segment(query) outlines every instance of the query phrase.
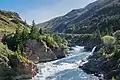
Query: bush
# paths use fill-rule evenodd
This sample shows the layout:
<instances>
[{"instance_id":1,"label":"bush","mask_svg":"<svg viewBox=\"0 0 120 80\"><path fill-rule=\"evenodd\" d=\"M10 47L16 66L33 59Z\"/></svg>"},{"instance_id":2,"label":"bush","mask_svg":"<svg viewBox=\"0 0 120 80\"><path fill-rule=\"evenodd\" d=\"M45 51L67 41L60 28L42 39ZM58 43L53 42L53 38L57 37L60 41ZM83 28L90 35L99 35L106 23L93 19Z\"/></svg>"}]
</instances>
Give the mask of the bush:
<instances>
[{"instance_id":1,"label":"bush","mask_svg":"<svg viewBox=\"0 0 120 80\"><path fill-rule=\"evenodd\" d=\"M48 35L46 35L46 39L45 39L48 46L49 47L58 47L58 45L52 36Z\"/></svg>"},{"instance_id":2,"label":"bush","mask_svg":"<svg viewBox=\"0 0 120 80\"><path fill-rule=\"evenodd\" d=\"M119 30L113 33L113 35L118 41L120 38L120 30Z\"/></svg>"},{"instance_id":3,"label":"bush","mask_svg":"<svg viewBox=\"0 0 120 80\"><path fill-rule=\"evenodd\" d=\"M13 34L5 35L2 40L3 43L8 45L8 48L13 51L17 51L17 50L22 52L23 50L22 51L23 47L23 42L28 39L34 39L38 41L39 42L43 41L46 42L47 46L51 48L56 47L66 47L67 45L67 41L66 40L61 38L61 37L57 35L47 34L43 34L43 30L41 28L40 30L36 27L32 27L31 30L32 31L30 31L25 28L21 31L20 32L19 28L17 29L15 34Z\"/></svg>"},{"instance_id":4,"label":"bush","mask_svg":"<svg viewBox=\"0 0 120 80\"><path fill-rule=\"evenodd\" d=\"M102 37L103 43L106 45L111 45L115 44L116 40L114 37L106 35L107 36Z\"/></svg>"},{"instance_id":5,"label":"bush","mask_svg":"<svg viewBox=\"0 0 120 80\"><path fill-rule=\"evenodd\" d=\"M65 48L67 46L68 42L63 38L62 38L58 35L53 35L53 38L56 43L57 41L58 46L61 47Z\"/></svg>"}]
</instances>

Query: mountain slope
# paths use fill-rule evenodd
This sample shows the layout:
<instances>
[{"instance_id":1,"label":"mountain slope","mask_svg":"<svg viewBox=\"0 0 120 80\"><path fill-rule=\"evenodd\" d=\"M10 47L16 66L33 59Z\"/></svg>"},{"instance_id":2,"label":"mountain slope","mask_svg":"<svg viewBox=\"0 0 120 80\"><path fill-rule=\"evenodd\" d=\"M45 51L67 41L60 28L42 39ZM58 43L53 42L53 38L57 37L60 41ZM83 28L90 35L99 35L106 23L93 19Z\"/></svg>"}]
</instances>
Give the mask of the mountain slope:
<instances>
[{"instance_id":1,"label":"mountain slope","mask_svg":"<svg viewBox=\"0 0 120 80\"><path fill-rule=\"evenodd\" d=\"M99 0L97 1L96 1L92 3L91 3L85 7L81 9L72 10L72 11L67 14L63 16L58 17L44 23L38 24L38 26L42 27L51 28L52 32L61 32L59 33L63 32L72 33L70 32L79 33L92 33L93 31L94 29L94 31L98 28L96 28L98 25L99 24L105 25L105 23L100 23L98 22L103 22L101 21L107 18L108 18L112 17L111 18L115 15L118 16L120 11L120 8L118 8L120 5L120 4L119 0ZM108 22L111 20L107 20ZM118 18L117 16L116 18ZM118 22L117 24L119 24ZM112 26L114 26L113 24Z\"/></svg>"},{"instance_id":2,"label":"mountain slope","mask_svg":"<svg viewBox=\"0 0 120 80\"><path fill-rule=\"evenodd\" d=\"M81 15L78 13L81 13L83 9L75 9L77 10L73 10L69 13L63 16L58 17L50 20L50 21L36 25L38 26L48 28L52 28L53 33L55 31L57 27L61 26L62 28L61 28L57 31L59 32L63 31L63 29L66 24L78 17L78 15ZM63 26L63 27L62 27L62 26Z\"/></svg>"},{"instance_id":3,"label":"mountain slope","mask_svg":"<svg viewBox=\"0 0 120 80\"><path fill-rule=\"evenodd\" d=\"M18 13L8 11L0 10L0 32L14 32L16 28L20 27L21 29L29 25L25 24L27 23L25 22L20 18L19 14L16 14Z\"/></svg>"}]
</instances>

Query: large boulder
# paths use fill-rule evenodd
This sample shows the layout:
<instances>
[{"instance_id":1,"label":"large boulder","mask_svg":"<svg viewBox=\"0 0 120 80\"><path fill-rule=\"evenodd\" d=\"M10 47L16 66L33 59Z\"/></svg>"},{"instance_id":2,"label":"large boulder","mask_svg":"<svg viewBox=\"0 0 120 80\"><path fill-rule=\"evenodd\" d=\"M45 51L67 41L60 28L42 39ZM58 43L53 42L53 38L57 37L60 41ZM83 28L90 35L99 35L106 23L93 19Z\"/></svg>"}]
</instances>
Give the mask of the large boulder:
<instances>
[{"instance_id":1,"label":"large boulder","mask_svg":"<svg viewBox=\"0 0 120 80\"><path fill-rule=\"evenodd\" d=\"M15 78L20 80L23 79L32 79L32 77L34 77L38 72L37 66L33 63L29 63L29 64L22 62L21 62L18 68L18 72L22 74L18 74L20 75Z\"/></svg>"},{"instance_id":2,"label":"large boulder","mask_svg":"<svg viewBox=\"0 0 120 80\"><path fill-rule=\"evenodd\" d=\"M0 80L21 80L28 79L26 80L31 79L33 78L31 77L33 77L37 74L38 70L37 67L32 61L24 62L19 59L18 56L14 55L9 55L8 58L9 59L8 63L3 61L1 62L0 63L0 73L1 71L0 76Z\"/></svg>"},{"instance_id":3,"label":"large boulder","mask_svg":"<svg viewBox=\"0 0 120 80\"><path fill-rule=\"evenodd\" d=\"M42 62L47 61L49 61L57 59L57 58L54 52L48 47L47 47L46 43L42 41L40 42L39 42L36 40L32 40L28 39L30 40L25 40L23 44L23 50L26 54L30 60L37 62L38 61Z\"/></svg>"},{"instance_id":4,"label":"large boulder","mask_svg":"<svg viewBox=\"0 0 120 80\"><path fill-rule=\"evenodd\" d=\"M52 50L55 54L57 58L62 58L66 56L67 50L66 48L54 47L56 48L52 48Z\"/></svg>"}]
</instances>

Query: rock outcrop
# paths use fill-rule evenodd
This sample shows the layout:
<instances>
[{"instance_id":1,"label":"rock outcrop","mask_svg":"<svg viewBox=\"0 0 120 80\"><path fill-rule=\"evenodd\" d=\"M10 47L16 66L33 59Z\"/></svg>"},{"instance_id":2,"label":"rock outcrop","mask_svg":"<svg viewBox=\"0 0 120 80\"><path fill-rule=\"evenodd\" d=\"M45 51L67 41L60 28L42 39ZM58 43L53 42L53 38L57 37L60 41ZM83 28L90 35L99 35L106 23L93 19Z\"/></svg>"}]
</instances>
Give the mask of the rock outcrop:
<instances>
[{"instance_id":1,"label":"rock outcrop","mask_svg":"<svg viewBox=\"0 0 120 80\"><path fill-rule=\"evenodd\" d=\"M47 47L46 43L44 41L38 42L37 40L33 40L29 39L30 40L25 40L23 44L24 47L23 50L29 58L31 60L35 62L35 63L38 62L44 62L53 60L67 56L66 55L66 51L63 49L58 47L50 49L51 48Z\"/></svg>"},{"instance_id":2,"label":"rock outcrop","mask_svg":"<svg viewBox=\"0 0 120 80\"><path fill-rule=\"evenodd\" d=\"M29 63L25 62L23 62L15 55L9 55L7 61L7 62L2 61L1 63L0 61L0 73L1 71L0 76L0 80L19 80L28 79L32 79L32 77L34 77L37 73L38 72L37 67L32 61L29 61Z\"/></svg>"},{"instance_id":3,"label":"rock outcrop","mask_svg":"<svg viewBox=\"0 0 120 80\"><path fill-rule=\"evenodd\" d=\"M32 79L32 77L34 77L38 72L38 70L36 64L32 63L27 64L25 63L21 63L19 67L18 68L19 72L21 72L21 75L20 75L15 78L23 79L27 78L25 79L29 78L27 79Z\"/></svg>"},{"instance_id":4,"label":"rock outcrop","mask_svg":"<svg viewBox=\"0 0 120 80\"><path fill-rule=\"evenodd\" d=\"M67 50L64 48L56 47L51 50L55 53L55 54L57 58L62 58L66 56Z\"/></svg>"},{"instance_id":5,"label":"rock outcrop","mask_svg":"<svg viewBox=\"0 0 120 80\"><path fill-rule=\"evenodd\" d=\"M7 46L6 46L1 43L0 44L0 80L19 80L30 79L34 76L35 76L38 70L37 71L37 67L36 64L35 64L24 56L17 52L14 52L8 49Z\"/></svg>"},{"instance_id":6,"label":"rock outcrop","mask_svg":"<svg viewBox=\"0 0 120 80\"><path fill-rule=\"evenodd\" d=\"M90 57L88 62L79 67L80 68L81 68L86 72L90 74L94 74L96 76L101 77L107 80L111 80L112 78L113 77L119 78L116 80L119 80L120 78L120 74L119 76L120 72L118 71L120 71L119 67L119 63L118 59L117 59L114 57L109 57L107 58L103 56L99 53L97 52L98 53L94 53L94 55Z\"/></svg>"}]
</instances>

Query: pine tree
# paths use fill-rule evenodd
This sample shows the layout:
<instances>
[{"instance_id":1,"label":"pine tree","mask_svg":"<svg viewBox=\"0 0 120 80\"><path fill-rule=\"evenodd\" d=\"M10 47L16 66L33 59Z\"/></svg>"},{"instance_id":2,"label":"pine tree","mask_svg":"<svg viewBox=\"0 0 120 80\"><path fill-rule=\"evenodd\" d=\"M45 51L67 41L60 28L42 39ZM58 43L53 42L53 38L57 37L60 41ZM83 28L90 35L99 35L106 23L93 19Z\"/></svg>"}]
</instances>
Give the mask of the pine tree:
<instances>
[{"instance_id":1,"label":"pine tree","mask_svg":"<svg viewBox=\"0 0 120 80\"><path fill-rule=\"evenodd\" d=\"M32 23L32 27L35 27L35 20L33 20Z\"/></svg>"},{"instance_id":2,"label":"pine tree","mask_svg":"<svg viewBox=\"0 0 120 80\"><path fill-rule=\"evenodd\" d=\"M30 34L31 38L33 33L34 33L35 21L33 19L32 24Z\"/></svg>"},{"instance_id":3,"label":"pine tree","mask_svg":"<svg viewBox=\"0 0 120 80\"><path fill-rule=\"evenodd\" d=\"M43 31L41 27L39 30L40 35L41 34L43 34Z\"/></svg>"},{"instance_id":4,"label":"pine tree","mask_svg":"<svg viewBox=\"0 0 120 80\"><path fill-rule=\"evenodd\" d=\"M24 22L26 26L27 24L26 19Z\"/></svg>"}]
</instances>

